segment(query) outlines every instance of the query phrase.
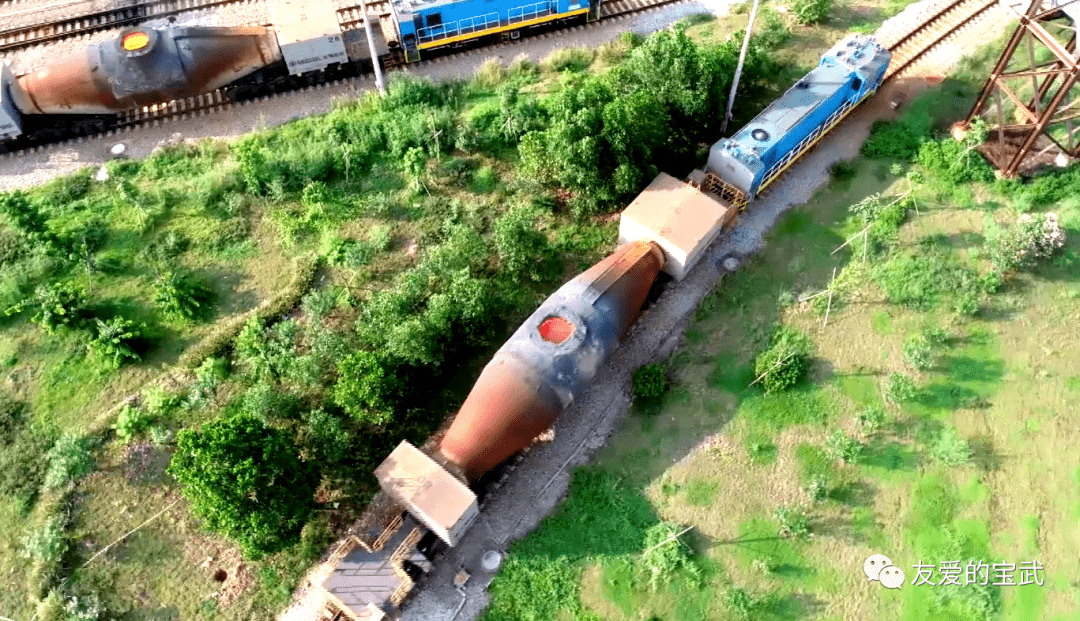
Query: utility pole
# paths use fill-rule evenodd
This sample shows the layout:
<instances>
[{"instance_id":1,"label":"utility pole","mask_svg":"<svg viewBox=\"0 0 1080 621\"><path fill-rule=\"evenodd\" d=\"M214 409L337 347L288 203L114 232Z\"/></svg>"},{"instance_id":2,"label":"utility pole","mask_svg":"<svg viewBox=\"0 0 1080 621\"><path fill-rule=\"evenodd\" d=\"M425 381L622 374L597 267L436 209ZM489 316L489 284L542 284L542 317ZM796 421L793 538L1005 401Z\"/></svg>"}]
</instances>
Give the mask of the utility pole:
<instances>
[{"instance_id":1,"label":"utility pole","mask_svg":"<svg viewBox=\"0 0 1080 621\"><path fill-rule=\"evenodd\" d=\"M381 96L385 96L385 90L381 67L379 61L373 37L373 30L368 20L367 7L367 0L361 0L362 14L368 46L375 74L376 86Z\"/></svg>"},{"instance_id":2,"label":"utility pole","mask_svg":"<svg viewBox=\"0 0 1080 621\"><path fill-rule=\"evenodd\" d=\"M750 15L749 20L737 65L732 86L727 104L727 109L722 123L721 130L722 134L726 133L727 124L732 117L732 112L735 96L740 78L746 55L757 10L758 10L759 0L754 0Z\"/></svg>"}]
</instances>

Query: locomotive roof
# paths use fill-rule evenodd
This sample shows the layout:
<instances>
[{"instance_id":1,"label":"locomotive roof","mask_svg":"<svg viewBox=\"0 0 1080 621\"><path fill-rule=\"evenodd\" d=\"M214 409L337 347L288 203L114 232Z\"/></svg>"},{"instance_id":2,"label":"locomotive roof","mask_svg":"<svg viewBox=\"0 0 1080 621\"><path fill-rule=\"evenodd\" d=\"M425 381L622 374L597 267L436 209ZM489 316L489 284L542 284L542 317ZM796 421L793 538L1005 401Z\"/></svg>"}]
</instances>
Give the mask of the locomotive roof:
<instances>
[{"instance_id":1,"label":"locomotive roof","mask_svg":"<svg viewBox=\"0 0 1080 621\"><path fill-rule=\"evenodd\" d=\"M804 117L812 112L836 92L838 86L849 83L855 73L861 79L865 79L872 71L872 66L889 61L881 55L882 48L871 39L856 36L844 39L823 55L821 63L793 86L782 96L773 102L737 133L731 137L731 141L764 152L770 148Z\"/></svg>"}]
</instances>

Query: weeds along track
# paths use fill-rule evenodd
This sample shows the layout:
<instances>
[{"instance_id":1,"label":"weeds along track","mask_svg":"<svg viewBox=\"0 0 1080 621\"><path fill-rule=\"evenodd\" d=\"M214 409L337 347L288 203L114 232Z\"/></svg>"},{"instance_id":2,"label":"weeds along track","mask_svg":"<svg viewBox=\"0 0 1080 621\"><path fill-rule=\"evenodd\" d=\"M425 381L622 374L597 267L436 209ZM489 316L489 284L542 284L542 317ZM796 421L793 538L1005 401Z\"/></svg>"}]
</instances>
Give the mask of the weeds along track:
<instances>
[{"instance_id":1,"label":"weeds along track","mask_svg":"<svg viewBox=\"0 0 1080 621\"><path fill-rule=\"evenodd\" d=\"M110 29L118 29L151 19L167 17L184 13L246 2L251 0L153 0L122 7L104 9L88 13L68 14L60 7L33 12L39 17L42 12L59 13L54 17L50 16L48 22L22 25L0 30L0 55L9 56L27 48L46 43L75 38Z\"/></svg>"}]
</instances>

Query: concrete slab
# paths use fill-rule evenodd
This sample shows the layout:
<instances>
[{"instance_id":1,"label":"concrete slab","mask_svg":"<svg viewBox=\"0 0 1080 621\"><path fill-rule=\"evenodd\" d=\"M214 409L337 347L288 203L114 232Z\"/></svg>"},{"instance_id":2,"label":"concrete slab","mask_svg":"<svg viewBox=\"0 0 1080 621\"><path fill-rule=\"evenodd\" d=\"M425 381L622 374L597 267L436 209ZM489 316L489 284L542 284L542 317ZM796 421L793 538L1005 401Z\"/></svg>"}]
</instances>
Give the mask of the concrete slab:
<instances>
[{"instance_id":1,"label":"concrete slab","mask_svg":"<svg viewBox=\"0 0 1080 621\"><path fill-rule=\"evenodd\" d=\"M736 215L737 210L724 205L696 188L665 173L661 173L621 214L619 233L619 245L641 240L655 241L662 249L666 260L663 270L677 280L682 280L699 259L706 248L714 241L721 230Z\"/></svg>"},{"instance_id":2,"label":"concrete slab","mask_svg":"<svg viewBox=\"0 0 1080 621\"><path fill-rule=\"evenodd\" d=\"M402 441L375 471L376 477L385 493L399 503L450 546L456 545L461 535L471 524L478 514L477 497L467 486L444 469L430 457L406 441Z\"/></svg>"}]
</instances>

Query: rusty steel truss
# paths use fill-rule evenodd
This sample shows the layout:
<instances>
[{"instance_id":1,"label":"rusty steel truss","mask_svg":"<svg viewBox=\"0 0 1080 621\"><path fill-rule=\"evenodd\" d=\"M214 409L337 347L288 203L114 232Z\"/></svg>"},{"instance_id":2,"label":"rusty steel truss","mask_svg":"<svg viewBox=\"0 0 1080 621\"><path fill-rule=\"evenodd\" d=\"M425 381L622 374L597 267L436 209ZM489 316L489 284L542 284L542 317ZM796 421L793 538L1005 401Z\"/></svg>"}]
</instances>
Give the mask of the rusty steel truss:
<instances>
[{"instance_id":1,"label":"rusty steel truss","mask_svg":"<svg viewBox=\"0 0 1080 621\"><path fill-rule=\"evenodd\" d=\"M986 121L989 132L981 150L990 162L1006 177L1055 161L1060 165L1080 155L1080 87L1077 83L1079 71L1076 44L1077 26L1073 18L1080 14L1080 0L1034 0L1023 14L1012 6L1005 7L1019 18L1020 24L1013 33L964 123L969 128L972 121L980 117Z\"/></svg>"}]
</instances>

